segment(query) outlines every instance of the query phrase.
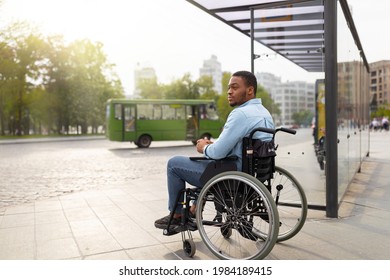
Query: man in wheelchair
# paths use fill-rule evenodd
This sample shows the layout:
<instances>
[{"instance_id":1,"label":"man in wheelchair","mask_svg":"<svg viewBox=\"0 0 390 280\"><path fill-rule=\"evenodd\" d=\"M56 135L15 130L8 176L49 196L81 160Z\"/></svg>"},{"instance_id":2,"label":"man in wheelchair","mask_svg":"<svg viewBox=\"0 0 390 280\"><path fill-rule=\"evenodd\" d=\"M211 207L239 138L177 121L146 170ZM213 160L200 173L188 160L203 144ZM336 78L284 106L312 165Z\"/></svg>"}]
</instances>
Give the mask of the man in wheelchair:
<instances>
[{"instance_id":1,"label":"man in wheelchair","mask_svg":"<svg viewBox=\"0 0 390 280\"><path fill-rule=\"evenodd\" d=\"M229 105L236 108L229 115L219 138L214 142L207 139L198 139L196 147L197 151L209 159L221 159L229 157L234 158L234 166L236 170L241 170L242 162L242 140L246 136L255 128L260 127L275 129L272 117L268 110L262 105L261 100L256 98L257 84L257 79L251 72L245 71L238 71L231 76L228 86L228 99ZM180 225L182 213L182 205L177 205L177 197L182 194L187 183L198 188L202 188L205 183L205 171L209 163L209 160L192 160L188 157L182 156L175 156L170 159L167 165L168 203L168 209L171 214L155 221L155 228L164 229L168 228L168 223L173 227ZM272 140L272 135L264 132L256 132L254 138L267 142ZM190 210L190 215L195 215L195 210L193 205Z\"/></svg>"}]
</instances>

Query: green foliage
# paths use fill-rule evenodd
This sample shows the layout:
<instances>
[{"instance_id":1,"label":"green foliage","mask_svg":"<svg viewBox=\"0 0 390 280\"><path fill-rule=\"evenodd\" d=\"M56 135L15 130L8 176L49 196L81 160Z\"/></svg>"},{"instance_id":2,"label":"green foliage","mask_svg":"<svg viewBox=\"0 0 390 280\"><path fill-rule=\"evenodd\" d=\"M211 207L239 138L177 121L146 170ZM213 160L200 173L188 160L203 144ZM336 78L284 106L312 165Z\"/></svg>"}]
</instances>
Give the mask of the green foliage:
<instances>
[{"instance_id":1,"label":"green foliage","mask_svg":"<svg viewBox=\"0 0 390 280\"><path fill-rule=\"evenodd\" d=\"M164 86L164 93L163 91L164 98L169 99L176 99L174 98L183 99L198 99L200 96L199 89L199 85L195 82L191 80L191 76L187 73L180 79L175 80L170 84Z\"/></svg>"},{"instance_id":2,"label":"green foliage","mask_svg":"<svg viewBox=\"0 0 390 280\"><path fill-rule=\"evenodd\" d=\"M92 127L94 133L105 121L105 103L109 98L123 97L123 89L120 81L113 69L114 65L108 62L101 43L94 43L88 40L77 41L66 45L61 36L54 36L46 38L39 34L31 31L22 24L14 24L0 31L0 135L27 135L31 132L35 133L70 133L70 127L77 127L77 132L86 133L88 127Z\"/></svg>"},{"instance_id":3,"label":"green foliage","mask_svg":"<svg viewBox=\"0 0 390 280\"><path fill-rule=\"evenodd\" d=\"M276 104L275 103L267 91L260 85L258 85L257 94L257 98L261 98L263 106L267 108L271 114L271 115L275 116L279 116L281 113L279 106Z\"/></svg>"},{"instance_id":4,"label":"green foliage","mask_svg":"<svg viewBox=\"0 0 390 280\"><path fill-rule=\"evenodd\" d=\"M159 85L156 78L152 78L154 79L143 79L139 81L138 88L140 90L140 94L141 98L148 99L162 99L164 98L163 93L163 86Z\"/></svg>"},{"instance_id":5,"label":"green foliage","mask_svg":"<svg viewBox=\"0 0 390 280\"><path fill-rule=\"evenodd\" d=\"M216 100L218 96L216 92L214 91L211 77L205 76L200 77L197 81L193 81L190 74L187 73L181 78L173 80L170 84L158 84L157 79L147 79L141 80L138 86L140 93L140 97L144 99L212 99Z\"/></svg>"},{"instance_id":6,"label":"green foliage","mask_svg":"<svg viewBox=\"0 0 390 280\"><path fill-rule=\"evenodd\" d=\"M383 107L379 107L376 111L372 112L371 113L371 119L376 118L388 117L389 119L390 115L390 111L387 106Z\"/></svg>"},{"instance_id":7,"label":"green foliage","mask_svg":"<svg viewBox=\"0 0 390 280\"><path fill-rule=\"evenodd\" d=\"M218 93L214 90L213 85L214 87L213 81L211 76L201 76L197 81L198 84L200 89L200 98L203 99L214 100L216 101L218 97Z\"/></svg>"},{"instance_id":8,"label":"green foliage","mask_svg":"<svg viewBox=\"0 0 390 280\"><path fill-rule=\"evenodd\" d=\"M306 126L308 126L310 125L314 115L311 111L307 110L303 111L302 111L294 113L292 116L293 119L295 124Z\"/></svg>"},{"instance_id":9,"label":"green foliage","mask_svg":"<svg viewBox=\"0 0 390 280\"><path fill-rule=\"evenodd\" d=\"M230 113L233 109L234 108L229 105L227 98L228 85L232 74L229 72L223 72L222 79L222 93L219 97L217 101L217 109L221 119L225 121Z\"/></svg>"}]
</instances>

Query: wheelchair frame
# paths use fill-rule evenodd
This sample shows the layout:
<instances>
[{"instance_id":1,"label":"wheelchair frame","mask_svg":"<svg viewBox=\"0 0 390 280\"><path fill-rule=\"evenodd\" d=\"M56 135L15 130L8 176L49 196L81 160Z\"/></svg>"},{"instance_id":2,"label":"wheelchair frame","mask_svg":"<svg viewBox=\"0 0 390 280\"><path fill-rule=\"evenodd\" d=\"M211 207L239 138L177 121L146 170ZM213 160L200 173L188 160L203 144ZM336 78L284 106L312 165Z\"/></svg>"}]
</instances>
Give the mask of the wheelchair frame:
<instances>
[{"instance_id":1,"label":"wheelchair frame","mask_svg":"<svg viewBox=\"0 0 390 280\"><path fill-rule=\"evenodd\" d=\"M286 170L275 165L276 147L273 142L277 132L282 131L293 135L297 131L281 127L276 129L262 128L257 128L252 131L249 136L243 139L242 171L228 170L222 168L222 173L211 174L209 179L202 188L186 188L176 197L176 205L183 204L181 224L177 226L170 226L175 211L172 211L167 227L162 233L167 236L181 233L184 253L191 258L197 252L192 236L192 231L198 230L203 241L211 252L220 259L262 259L268 255L276 243L290 239L298 233L304 225L307 214L307 200L302 187L292 174ZM264 142L252 138L257 131L273 134L272 142ZM189 210L191 203L197 202L196 213L196 218L191 217ZM202 157L193 158L193 160L208 160L212 163L224 161L232 159L212 160ZM266 148L265 155L261 155L261 150L263 143L270 143ZM185 201L180 201L182 196Z\"/></svg>"}]
</instances>

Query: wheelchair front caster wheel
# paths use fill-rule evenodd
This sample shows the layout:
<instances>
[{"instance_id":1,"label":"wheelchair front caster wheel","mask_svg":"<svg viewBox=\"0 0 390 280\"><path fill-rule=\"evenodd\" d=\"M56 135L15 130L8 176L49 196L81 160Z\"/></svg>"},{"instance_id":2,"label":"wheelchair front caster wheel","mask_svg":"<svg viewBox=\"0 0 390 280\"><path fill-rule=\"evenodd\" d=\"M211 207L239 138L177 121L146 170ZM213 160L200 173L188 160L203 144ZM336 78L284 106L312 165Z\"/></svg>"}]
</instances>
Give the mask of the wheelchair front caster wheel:
<instances>
[{"instance_id":1,"label":"wheelchair front caster wheel","mask_svg":"<svg viewBox=\"0 0 390 280\"><path fill-rule=\"evenodd\" d=\"M183 249L185 253L188 257L192 257L194 256L196 251L196 247L194 241L189 239L187 239L183 241Z\"/></svg>"}]
</instances>

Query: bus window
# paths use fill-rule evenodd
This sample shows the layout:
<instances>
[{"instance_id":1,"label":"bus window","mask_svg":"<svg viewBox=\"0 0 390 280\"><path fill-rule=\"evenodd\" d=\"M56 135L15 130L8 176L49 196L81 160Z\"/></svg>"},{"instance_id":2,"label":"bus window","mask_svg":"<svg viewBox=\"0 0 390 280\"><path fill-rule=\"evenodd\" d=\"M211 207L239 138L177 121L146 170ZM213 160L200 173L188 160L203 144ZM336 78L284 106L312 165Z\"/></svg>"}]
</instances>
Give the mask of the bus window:
<instances>
[{"instance_id":1,"label":"bus window","mask_svg":"<svg viewBox=\"0 0 390 280\"><path fill-rule=\"evenodd\" d=\"M219 117L218 116L215 105L213 104L210 104L206 105L206 114L208 119L213 120L218 120Z\"/></svg>"},{"instance_id":2,"label":"bus window","mask_svg":"<svg viewBox=\"0 0 390 280\"><path fill-rule=\"evenodd\" d=\"M157 104L138 104L137 107L137 119L142 120L161 120L162 118L162 110L161 105Z\"/></svg>"},{"instance_id":3,"label":"bus window","mask_svg":"<svg viewBox=\"0 0 390 280\"><path fill-rule=\"evenodd\" d=\"M106 120L109 120L110 116L110 106L108 103L106 106Z\"/></svg>"},{"instance_id":4,"label":"bus window","mask_svg":"<svg viewBox=\"0 0 390 280\"><path fill-rule=\"evenodd\" d=\"M138 104L137 107L137 119L142 120L149 120L153 118L153 109L152 104Z\"/></svg>"},{"instance_id":5,"label":"bus window","mask_svg":"<svg viewBox=\"0 0 390 280\"><path fill-rule=\"evenodd\" d=\"M162 119L162 110L161 105L159 105L155 104L154 106L153 104L153 120L158 120Z\"/></svg>"},{"instance_id":6,"label":"bus window","mask_svg":"<svg viewBox=\"0 0 390 280\"><path fill-rule=\"evenodd\" d=\"M212 104L202 104L200 107L200 115L201 119L217 120L218 118L218 117L215 106Z\"/></svg>"},{"instance_id":7,"label":"bus window","mask_svg":"<svg viewBox=\"0 0 390 280\"><path fill-rule=\"evenodd\" d=\"M131 106L132 107L126 106L124 110L125 129L126 132L130 132L135 131L135 107Z\"/></svg>"},{"instance_id":8,"label":"bus window","mask_svg":"<svg viewBox=\"0 0 390 280\"><path fill-rule=\"evenodd\" d=\"M122 105L120 104L115 104L114 109L114 111L115 119L120 120L122 119Z\"/></svg>"},{"instance_id":9,"label":"bus window","mask_svg":"<svg viewBox=\"0 0 390 280\"><path fill-rule=\"evenodd\" d=\"M196 130L199 128L198 121L198 117L197 106L186 106L187 114L187 129L190 130Z\"/></svg>"},{"instance_id":10,"label":"bus window","mask_svg":"<svg viewBox=\"0 0 390 280\"><path fill-rule=\"evenodd\" d=\"M173 104L171 105L162 105L162 119L165 120L184 120L185 118L185 113L184 106L183 106L179 104L177 105Z\"/></svg>"},{"instance_id":11,"label":"bus window","mask_svg":"<svg viewBox=\"0 0 390 280\"><path fill-rule=\"evenodd\" d=\"M207 119L206 105L200 105L199 108L200 115L200 119Z\"/></svg>"}]
</instances>

